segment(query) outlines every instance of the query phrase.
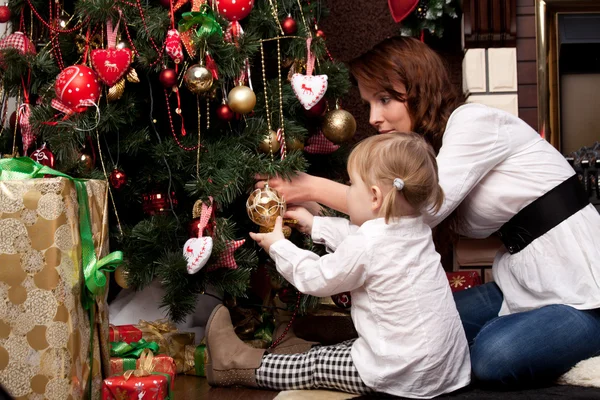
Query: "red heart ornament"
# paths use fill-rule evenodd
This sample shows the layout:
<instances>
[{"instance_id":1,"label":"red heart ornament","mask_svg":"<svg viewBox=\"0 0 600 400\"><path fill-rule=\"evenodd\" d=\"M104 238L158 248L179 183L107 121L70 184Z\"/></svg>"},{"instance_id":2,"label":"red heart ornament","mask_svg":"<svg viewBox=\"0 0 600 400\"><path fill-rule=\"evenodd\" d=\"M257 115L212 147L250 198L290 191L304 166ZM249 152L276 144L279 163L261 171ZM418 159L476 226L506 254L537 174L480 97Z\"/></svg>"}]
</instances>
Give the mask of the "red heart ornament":
<instances>
[{"instance_id":1,"label":"red heart ornament","mask_svg":"<svg viewBox=\"0 0 600 400\"><path fill-rule=\"evenodd\" d=\"M388 0L388 5L392 16L395 22L398 23L405 19L417 6L420 0Z\"/></svg>"},{"instance_id":2,"label":"red heart ornament","mask_svg":"<svg viewBox=\"0 0 600 400\"><path fill-rule=\"evenodd\" d=\"M97 49L92 51L91 56L91 60L93 68L98 74L100 79L110 87L116 84L128 71L132 58L132 53L130 49L126 48L120 49L115 48L111 49Z\"/></svg>"}]
</instances>

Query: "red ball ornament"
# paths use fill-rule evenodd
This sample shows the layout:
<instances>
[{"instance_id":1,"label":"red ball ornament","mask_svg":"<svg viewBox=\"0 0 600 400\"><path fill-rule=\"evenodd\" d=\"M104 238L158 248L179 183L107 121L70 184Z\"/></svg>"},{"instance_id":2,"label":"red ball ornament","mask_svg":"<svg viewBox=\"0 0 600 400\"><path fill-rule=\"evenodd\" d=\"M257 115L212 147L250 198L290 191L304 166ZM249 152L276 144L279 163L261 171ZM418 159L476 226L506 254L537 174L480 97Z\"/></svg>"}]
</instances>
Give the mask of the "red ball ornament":
<instances>
[{"instance_id":1,"label":"red ball ornament","mask_svg":"<svg viewBox=\"0 0 600 400\"><path fill-rule=\"evenodd\" d=\"M109 181L112 186L117 190L121 189L127 182L127 177L125 173L121 170L115 168L111 173L109 177Z\"/></svg>"},{"instance_id":2,"label":"red ball ornament","mask_svg":"<svg viewBox=\"0 0 600 400\"><path fill-rule=\"evenodd\" d=\"M200 222L201 218L199 216L198 218L194 218L190 223L188 229L190 238L196 238L200 237Z\"/></svg>"},{"instance_id":3,"label":"red ball ornament","mask_svg":"<svg viewBox=\"0 0 600 400\"><path fill-rule=\"evenodd\" d=\"M287 35L292 35L296 33L297 29L297 24L295 20L289 15L281 22L281 26L283 30L283 32Z\"/></svg>"},{"instance_id":4,"label":"red ball ornament","mask_svg":"<svg viewBox=\"0 0 600 400\"><path fill-rule=\"evenodd\" d=\"M311 108L307 110L305 110L305 115L310 118L318 118L322 116L325 112L327 108L327 102L325 97L324 97Z\"/></svg>"},{"instance_id":5,"label":"red ball ornament","mask_svg":"<svg viewBox=\"0 0 600 400\"><path fill-rule=\"evenodd\" d=\"M169 200L168 192L158 189L156 189L148 193L142 194L142 208L144 212L148 215L158 215L165 214L171 211L171 201L172 203L172 207L175 208L178 202L174 192L172 192Z\"/></svg>"},{"instance_id":6,"label":"red ball ornament","mask_svg":"<svg viewBox=\"0 0 600 400\"><path fill-rule=\"evenodd\" d=\"M165 8L170 9L172 1L170 0L159 0L161 6L163 6Z\"/></svg>"},{"instance_id":7,"label":"red ball ornament","mask_svg":"<svg viewBox=\"0 0 600 400\"><path fill-rule=\"evenodd\" d=\"M41 147L33 152L30 156L33 160L45 166L52 168L54 168L55 160L54 155L46 146L45 142Z\"/></svg>"},{"instance_id":8,"label":"red ball ornament","mask_svg":"<svg viewBox=\"0 0 600 400\"><path fill-rule=\"evenodd\" d=\"M254 4L254 0L212 0L216 1L218 12L230 21L239 21L243 19L249 15L252 10Z\"/></svg>"},{"instance_id":9,"label":"red ball ornament","mask_svg":"<svg viewBox=\"0 0 600 400\"><path fill-rule=\"evenodd\" d=\"M293 287L287 287L280 289L278 292L278 296L281 301L288 304L295 303L297 299L298 293L298 291Z\"/></svg>"},{"instance_id":10,"label":"red ball ornament","mask_svg":"<svg viewBox=\"0 0 600 400\"><path fill-rule=\"evenodd\" d=\"M350 292L344 292L339 294L333 295L331 297L333 301L338 307L343 308L350 308L352 304Z\"/></svg>"},{"instance_id":11,"label":"red ball ornament","mask_svg":"<svg viewBox=\"0 0 600 400\"><path fill-rule=\"evenodd\" d=\"M217 113L217 117L221 120L226 122L231 121L234 117L234 113L231 109L227 104L223 104L218 107L216 111Z\"/></svg>"},{"instance_id":12,"label":"red ball ornament","mask_svg":"<svg viewBox=\"0 0 600 400\"><path fill-rule=\"evenodd\" d=\"M63 104L77 112L82 112L86 110L86 107L98 102L100 91L100 85L96 73L91 69L84 65L67 66L58 76L55 85L55 92L58 98Z\"/></svg>"},{"instance_id":13,"label":"red ball ornament","mask_svg":"<svg viewBox=\"0 0 600 400\"><path fill-rule=\"evenodd\" d=\"M171 88L177 84L177 75L175 70L170 68L169 68L162 70L159 76L159 79L164 88Z\"/></svg>"},{"instance_id":14,"label":"red ball ornament","mask_svg":"<svg viewBox=\"0 0 600 400\"><path fill-rule=\"evenodd\" d=\"M7 5L3 5L1 6L0 7L0 23L5 23L9 21L11 16L11 13L9 8Z\"/></svg>"},{"instance_id":15,"label":"red ball ornament","mask_svg":"<svg viewBox=\"0 0 600 400\"><path fill-rule=\"evenodd\" d=\"M324 41L326 38L326 37L325 33L321 30L319 30L321 29L317 30L315 34L316 36L317 37L322 38Z\"/></svg>"}]
</instances>

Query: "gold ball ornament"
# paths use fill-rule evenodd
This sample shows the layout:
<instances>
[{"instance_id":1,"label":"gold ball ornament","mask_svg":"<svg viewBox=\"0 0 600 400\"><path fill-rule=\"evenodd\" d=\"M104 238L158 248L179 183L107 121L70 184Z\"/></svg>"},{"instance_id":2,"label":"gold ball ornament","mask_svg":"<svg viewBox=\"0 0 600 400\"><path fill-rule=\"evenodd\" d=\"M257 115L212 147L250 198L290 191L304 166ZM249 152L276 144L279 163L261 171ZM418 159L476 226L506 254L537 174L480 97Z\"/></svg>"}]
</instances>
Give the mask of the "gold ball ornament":
<instances>
[{"instance_id":1,"label":"gold ball ornament","mask_svg":"<svg viewBox=\"0 0 600 400\"><path fill-rule=\"evenodd\" d=\"M184 81L186 86L192 93L196 94L200 94L208 92L211 88L213 84L213 75L206 67L196 64L189 67L186 71L184 77Z\"/></svg>"},{"instance_id":2,"label":"gold ball ornament","mask_svg":"<svg viewBox=\"0 0 600 400\"><path fill-rule=\"evenodd\" d=\"M246 205L247 212L249 217L254 223L263 227L272 228L275 224L277 216L284 216L286 209L286 203L284 198L280 196L276 190L271 188L267 184L264 188L255 190L252 192L247 200Z\"/></svg>"},{"instance_id":3,"label":"gold ball ornament","mask_svg":"<svg viewBox=\"0 0 600 400\"><path fill-rule=\"evenodd\" d=\"M289 238L291 235L292 231L291 227L287 226L288 225L283 225L282 227L282 231L284 235L285 238ZM269 233L273 231L273 227L267 227L261 226L259 229L259 233Z\"/></svg>"},{"instance_id":4,"label":"gold ball ornament","mask_svg":"<svg viewBox=\"0 0 600 400\"><path fill-rule=\"evenodd\" d=\"M125 289L129 288L129 286L127 282L128 275L128 271L127 271L121 266L119 266L114 272L114 277L116 282L120 287Z\"/></svg>"},{"instance_id":5,"label":"gold ball ornament","mask_svg":"<svg viewBox=\"0 0 600 400\"><path fill-rule=\"evenodd\" d=\"M325 115L322 126L322 131L327 139L336 144L340 144L349 140L355 134L357 127L354 117L347 111L341 109L337 109L328 112Z\"/></svg>"},{"instance_id":6,"label":"gold ball ornament","mask_svg":"<svg viewBox=\"0 0 600 400\"><path fill-rule=\"evenodd\" d=\"M286 145L288 150L295 150L300 151L304 150L304 143L300 140L297 138L292 138L294 139L286 140Z\"/></svg>"},{"instance_id":7,"label":"gold ball ornament","mask_svg":"<svg viewBox=\"0 0 600 400\"><path fill-rule=\"evenodd\" d=\"M269 134L265 136L263 140L259 145L259 150L263 153L269 154L270 152L270 148L272 148L273 153L276 153L280 148L280 144L277 138L277 134L275 131L271 130Z\"/></svg>"},{"instance_id":8,"label":"gold ball ornament","mask_svg":"<svg viewBox=\"0 0 600 400\"><path fill-rule=\"evenodd\" d=\"M235 87L229 92L228 97L228 104L232 111L242 114L246 114L252 111L256 103L256 96L252 90L249 87L241 85Z\"/></svg>"}]
</instances>

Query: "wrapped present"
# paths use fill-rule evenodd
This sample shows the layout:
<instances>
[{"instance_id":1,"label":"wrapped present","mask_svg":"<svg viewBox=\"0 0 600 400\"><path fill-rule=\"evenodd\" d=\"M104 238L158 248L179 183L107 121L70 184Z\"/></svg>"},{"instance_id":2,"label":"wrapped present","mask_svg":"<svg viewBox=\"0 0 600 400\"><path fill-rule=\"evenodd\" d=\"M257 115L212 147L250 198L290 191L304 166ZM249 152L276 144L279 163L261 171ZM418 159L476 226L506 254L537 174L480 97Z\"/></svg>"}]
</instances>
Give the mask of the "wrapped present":
<instances>
[{"instance_id":1,"label":"wrapped present","mask_svg":"<svg viewBox=\"0 0 600 400\"><path fill-rule=\"evenodd\" d=\"M182 360L184 357L185 346L195 344L195 333L191 332L182 332L178 331L174 324L165 320L160 320L151 322L140 320L137 326L142 331L142 338L146 340L158 343L159 347L158 353L164 353L176 360ZM178 371L179 374L184 371Z\"/></svg>"},{"instance_id":2,"label":"wrapped present","mask_svg":"<svg viewBox=\"0 0 600 400\"><path fill-rule=\"evenodd\" d=\"M139 328L134 325L123 325L119 326L111 325L109 327L109 342L125 342L127 343L136 342L142 339L142 332Z\"/></svg>"},{"instance_id":3,"label":"wrapped present","mask_svg":"<svg viewBox=\"0 0 600 400\"><path fill-rule=\"evenodd\" d=\"M446 273L452 292L456 292L470 288L481 284L481 279L480 274L476 271L458 271L454 272L446 272Z\"/></svg>"},{"instance_id":4,"label":"wrapped present","mask_svg":"<svg viewBox=\"0 0 600 400\"><path fill-rule=\"evenodd\" d=\"M193 375L202 377L206 377L205 371L205 367L208 357L205 343L197 346L185 346L185 353L184 364L182 367L184 373L188 375Z\"/></svg>"},{"instance_id":5,"label":"wrapped present","mask_svg":"<svg viewBox=\"0 0 600 400\"><path fill-rule=\"evenodd\" d=\"M122 342L115 342L111 343L110 375L115 375L122 374L131 370L139 370L143 368L142 364L144 361L142 355L149 351L154 352L158 350L158 345L153 342L147 342L143 339L137 342L128 343ZM151 372L158 372L170 375L171 379L171 385L173 385L177 371L175 363L172 357L162 354L153 355L152 361Z\"/></svg>"},{"instance_id":6,"label":"wrapped present","mask_svg":"<svg viewBox=\"0 0 600 400\"><path fill-rule=\"evenodd\" d=\"M113 376L108 378L103 381L102 390L102 400L117 400L130 399L135 400L139 399L154 400L171 399L171 389L173 385L173 378L170 374L153 371L155 359L151 351L145 350L140 357L138 367L134 370L126 371L123 375Z\"/></svg>"},{"instance_id":7,"label":"wrapped present","mask_svg":"<svg viewBox=\"0 0 600 400\"><path fill-rule=\"evenodd\" d=\"M1 384L15 398L67 398L78 400L91 394L92 399L100 399L102 379L101 364L108 373L108 347L100 345L108 338L108 308L106 302L106 271L118 264L120 254L108 255L107 204L108 187L105 181L89 181L75 180L25 157L0 160L0 298L0 363L3 367ZM56 177L42 178L45 174Z\"/></svg>"}]
</instances>

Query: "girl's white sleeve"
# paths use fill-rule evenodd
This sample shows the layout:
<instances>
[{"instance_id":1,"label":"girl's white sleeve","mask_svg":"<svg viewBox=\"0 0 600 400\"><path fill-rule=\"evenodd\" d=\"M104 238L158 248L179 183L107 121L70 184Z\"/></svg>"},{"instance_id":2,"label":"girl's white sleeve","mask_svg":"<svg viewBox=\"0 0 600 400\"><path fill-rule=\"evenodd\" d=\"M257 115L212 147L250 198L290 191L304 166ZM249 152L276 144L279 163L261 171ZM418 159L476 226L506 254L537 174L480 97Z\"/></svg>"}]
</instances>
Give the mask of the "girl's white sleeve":
<instances>
[{"instance_id":1,"label":"girl's white sleeve","mask_svg":"<svg viewBox=\"0 0 600 400\"><path fill-rule=\"evenodd\" d=\"M439 182L444 192L445 198L444 202L438 213L424 212L425 221L433 228L455 210L486 174L509 156L510 138L502 114L491 108L481 105L471 104L457 109L449 120L443 138L443 144L437 156L437 160L439 175Z\"/></svg>"},{"instance_id":2,"label":"girl's white sleeve","mask_svg":"<svg viewBox=\"0 0 600 400\"><path fill-rule=\"evenodd\" d=\"M329 252L335 251L340 243L349 235L357 231L359 227L350 223L350 221L344 218L330 217L319 217L315 216L313 220L313 224L311 236L314 242L320 244L324 244Z\"/></svg>"},{"instance_id":3,"label":"girl's white sleeve","mask_svg":"<svg viewBox=\"0 0 600 400\"><path fill-rule=\"evenodd\" d=\"M315 296L324 297L339 293L356 289L364 284L366 277L366 267L369 262L367 253L365 249L365 238L360 235L352 235L342 242L334 253L320 257L314 253L306 250L300 249L288 240L281 240L274 243L270 248L269 254L276 264L278 272L301 292Z\"/></svg>"}]
</instances>

